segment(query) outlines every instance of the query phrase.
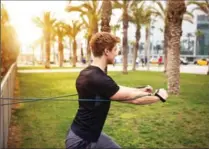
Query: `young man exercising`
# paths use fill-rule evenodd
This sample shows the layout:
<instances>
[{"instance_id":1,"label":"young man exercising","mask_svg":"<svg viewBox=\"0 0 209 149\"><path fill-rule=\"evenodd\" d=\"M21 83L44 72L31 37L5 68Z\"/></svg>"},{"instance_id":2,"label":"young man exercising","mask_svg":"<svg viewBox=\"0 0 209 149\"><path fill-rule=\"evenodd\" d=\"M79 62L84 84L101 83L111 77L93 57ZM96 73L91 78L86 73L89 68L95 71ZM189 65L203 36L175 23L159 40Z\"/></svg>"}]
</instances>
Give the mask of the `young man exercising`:
<instances>
[{"instance_id":1,"label":"young man exercising","mask_svg":"<svg viewBox=\"0 0 209 149\"><path fill-rule=\"evenodd\" d=\"M121 86L117 85L115 81L109 76L104 72L107 65L114 63L115 56L117 56L117 50L116 45L119 41L119 38L109 33L103 32L99 32L94 35L91 39L90 44L91 50L93 54L93 61L91 65L81 71L76 81L76 88L78 93L79 99L89 99L89 101L79 100L79 108L70 128L69 128L65 143L67 149L77 149L96 148L100 149L105 148L122 148L117 144L108 136L102 132L103 127L110 107L111 100L139 105L151 104L162 100L164 103L168 96L166 90L160 89L152 95L152 86L148 86L140 89Z\"/></svg>"}]
</instances>

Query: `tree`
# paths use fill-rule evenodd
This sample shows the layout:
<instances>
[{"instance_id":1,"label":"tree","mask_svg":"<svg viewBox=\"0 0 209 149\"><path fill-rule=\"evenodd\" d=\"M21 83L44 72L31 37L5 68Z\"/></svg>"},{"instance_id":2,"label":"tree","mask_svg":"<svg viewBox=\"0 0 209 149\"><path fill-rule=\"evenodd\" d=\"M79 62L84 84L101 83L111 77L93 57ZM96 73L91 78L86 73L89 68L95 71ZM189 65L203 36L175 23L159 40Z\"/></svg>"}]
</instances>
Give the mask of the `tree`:
<instances>
[{"instance_id":1,"label":"tree","mask_svg":"<svg viewBox=\"0 0 209 149\"><path fill-rule=\"evenodd\" d=\"M113 9L122 9L123 13L122 15L123 27L123 74L128 74L127 68L128 66L128 26L129 20L128 11L131 6L133 2L134 1L121 0L123 1L119 0L115 0L114 2L113 0Z\"/></svg>"},{"instance_id":2,"label":"tree","mask_svg":"<svg viewBox=\"0 0 209 149\"><path fill-rule=\"evenodd\" d=\"M89 42L91 38L92 35L98 32L98 23L100 19L101 15L101 7L99 7L99 1L85 1L84 3L78 6L70 6L70 2L69 4L66 8L65 10L68 12L80 12L80 16L86 29L88 30L88 34L87 49L87 60L90 65L91 59L91 52L89 46ZM86 19L87 17L87 21Z\"/></svg>"},{"instance_id":3,"label":"tree","mask_svg":"<svg viewBox=\"0 0 209 149\"><path fill-rule=\"evenodd\" d=\"M72 38L73 44L73 67L76 67L77 57L77 43L76 38L82 27L83 23L82 23L78 21L72 21L72 25L67 25L68 29L68 35Z\"/></svg>"},{"instance_id":4,"label":"tree","mask_svg":"<svg viewBox=\"0 0 209 149\"><path fill-rule=\"evenodd\" d=\"M51 44L52 35L54 24L55 26L56 19L52 18L51 16L51 12L44 12L42 18L41 17L37 17L33 18L33 22L37 25L36 26L42 29L43 36L44 36L45 52L46 59L45 60L45 68L48 69L50 68L50 60Z\"/></svg>"},{"instance_id":5,"label":"tree","mask_svg":"<svg viewBox=\"0 0 209 149\"><path fill-rule=\"evenodd\" d=\"M179 94L180 70L179 66L180 64L180 39L182 35L182 24L183 16L186 11L185 1L183 0L174 1L172 0L168 0L167 3L167 12L166 16L167 24L167 32L166 32L168 39L168 53L167 58L168 56L169 61L167 61L167 67L168 87L168 92L172 94Z\"/></svg>"},{"instance_id":6,"label":"tree","mask_svg":"<svg viewBox=\"0 0 209 149\"><path fill-rule=\"evenodd\" d=\"M0 59L1 77L5 76L5 75L9 69L11 65L15 62L16 62L17 58L19 54L20 48L20 44L18 40L18 37L16 31L12 25L10 23L8 11L6 9L2 3L1 5L1 48Z\"/></svg>"},{"instance_id":7,"label":"tree","mask_svg":"<svg viewBox=\"0 0 209 149\"><path fill-rule=\"evenodd\" d=\"M141 26L144 25L149 24L150 20L151 13L152 13L150 9L149 8L145 8L144 3L146 2L139 2L138 1L134 2L131 6L132 6L131 8L131 12L129 16L129 21L135 25L136 26L135 39L134 51L133 54L134 52L133 65L132 70L136 70L136 61L139 48L139 43L141 36Z\"/></svg>"},{"instance_id":8,"label":"tree","mask_svg":"<svg viewBox=\"0 0 209 149\"><path fill-rule=\"evenodd\" d=\"M164 71L166 74L167 62L167 55L168 37L165 35L168 35L167 31L168 29L168 24L167 26L168 21L166 17L167 13L167 7L165 7L163 6L163 2L157 1L155 1L156 5L157 3L158 9L156 7L152 7L153 11L154 14L162 20L164 21L164 29L160 29L163 31L164 31ZM187 11L186 11L183 16L183 20L188 22L193 23L193 17L194 17L192 13Z\"/></svg>"},{"instance_id":9,"label":"tree","mask_svg":"<svg viewBox=\"0 0 209 149\"><path fill-rule=\"evenodd\" d=\"M67 28L65 23L60 21L58 22L54 25L54 29L53 30L56 37L57 35L58 39L58 43L59 59L59 66L62 67L63 65L64 59L64 55L63 51L64 53L63 48L64 50L63 41L65 35L66 37L67 33L67 29L69 28Z\"/></svg>"},{"instance_id":10,"label":"tree","mask_svg":"<svg viewBox=\"0 0 209 149\"><path fill-rule=\"evenodd\" d=\"M102 7L101 22L101 31L104 32L110 32L111 30L111 28L109 24L111 19L112 11L112 5L110 0L103 0L102 3ZM105 72L106 74L107 72L107 67L106 65Z\"/></svg>"}]
</instances>

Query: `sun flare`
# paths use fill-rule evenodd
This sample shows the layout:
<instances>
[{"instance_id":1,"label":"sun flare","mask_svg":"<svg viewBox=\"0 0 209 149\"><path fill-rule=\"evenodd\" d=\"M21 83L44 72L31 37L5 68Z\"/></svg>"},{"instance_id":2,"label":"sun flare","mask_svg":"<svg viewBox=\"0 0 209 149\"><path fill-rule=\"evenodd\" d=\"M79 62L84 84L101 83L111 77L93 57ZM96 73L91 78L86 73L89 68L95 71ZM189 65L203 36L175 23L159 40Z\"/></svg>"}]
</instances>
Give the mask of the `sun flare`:
<instances>
[{"instance_id":1,"label":"sun flare","mask_svg":"<svg viewBox=\"0 0 209 149\"><path fill-rule=\"evenodd\" d=\"M64 10L67 4L67 1L4 1L2 2L5 6L5 7L8 11L10 19L11 24L13 25L17 32L19 41L20 41L22 46L27 46L33 43L33 42L41 37L42 31L33 23L32 18L37 16L40 17L44 11L51 11L52 13L56 12L55 17L61 20L66 19L67 14Z\"/></svg>"}]
</instances>

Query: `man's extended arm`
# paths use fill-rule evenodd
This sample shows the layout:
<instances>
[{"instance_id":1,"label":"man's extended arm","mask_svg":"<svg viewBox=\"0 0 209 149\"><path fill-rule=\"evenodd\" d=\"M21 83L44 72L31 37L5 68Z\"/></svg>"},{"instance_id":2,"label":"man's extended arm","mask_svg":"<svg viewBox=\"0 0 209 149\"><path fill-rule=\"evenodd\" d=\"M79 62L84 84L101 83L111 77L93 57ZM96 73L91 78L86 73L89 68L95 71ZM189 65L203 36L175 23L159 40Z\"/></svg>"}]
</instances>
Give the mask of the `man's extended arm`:
<instances>
[{"instance_id":1,"label":"man's extended arm","mask_svg":"<svg viewBox=\"0 0 209 149\"><path fill-rule=\"evenodd\" d=\"M132 91L139 91L150 92L150 94L153 90L153 88L151 86L147 85L145 86L133 88L132 87L118 86L121 88Z\"/></svg>"},{"instance_id":2,"label":"man's extended arm","mask_svg":"<svg viewBox=\"0 0 209 149\"><path fill-rule=\"evenodd\" d=\"M114 94L110 99L121 102L131 103L134 104L138 104L142 105L156 103L154 102L160 101L160 98L151 94L151 93L141 91L129 88L120 87L120 88L117 93ZM164 89L160 89L160 93L159 93L165 100L168 97L167 93Z\"/></svg>"}]
</instances>

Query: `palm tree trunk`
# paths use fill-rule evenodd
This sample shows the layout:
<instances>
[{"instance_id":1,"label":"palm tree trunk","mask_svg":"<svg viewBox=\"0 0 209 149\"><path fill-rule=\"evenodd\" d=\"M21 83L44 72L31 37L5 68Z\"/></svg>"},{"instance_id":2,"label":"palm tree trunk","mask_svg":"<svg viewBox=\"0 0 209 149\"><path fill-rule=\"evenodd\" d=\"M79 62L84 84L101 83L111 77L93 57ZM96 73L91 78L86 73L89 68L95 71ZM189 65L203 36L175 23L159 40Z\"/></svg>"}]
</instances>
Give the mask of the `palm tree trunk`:
<instances>
[{"instance_id":1,"label":"palm tree trunk","mask_svg":"<svg viewBox=\"0 0 209 149\"><path fill-rule=\"evenodd\" d=\"M150 55L150 24L146 27L145 31L146 33L145 37L146 35L145 39L146 37L145 50L145 61L144 59L145 64L147 67L147 71L149 71L149 61L150 57L149 59Z\"/></svg>"},{"instance_id":2,"label":"palm tree trunk","mask_svg":"<svg viewBox=\"0 0 209 149\"><path fill-rule=\"evenodd\" d=\"M145 44L145 57L149 56L147 55L148 53L148 44L149 34L149 30L147 26L145 29L145 41L146 39Z\"/></svg>"},{"instance_id":3,"label":"palm tree trunk","mask_svg":"<svg viewBox=\"0 0 209 149\"><path fill-rule=\"evenodd\" d=\"M96 34L98 31L98 24L95 19L95 26L94 24L93 34Z\"/></svg>"},{"instance_id":4,"label":"palm tree trunk","mask_svg":"<svg viewBox=\"0 0 209 149\"><path fill-rule=\"evenodd\" d=\"M89 66L91 63L91 51L89 46L90 38L91 40L91 35L89 35L87 41L87 61Z\"/></svg>"},{"instance_id":5,"label":"palm tree trunk","mask_svg":"<svg viewBox=\"0 0 209 149\"><path fill-rule=\"evenodd\" d=\"M179 66L180 64L180 39L182 35L182 21L183 15L186 11L185 1L183 0L174 1L172 0L168 0L167 6L168 10L166 17L168 20L168 52L167 59L168 59L167 63L167 67L168 85L168 92L172 94L179 94L180 70Z\"/></svg>"},{"instance_id":6,"label":"palm tree trunk","mask_svg":"<svg viewBox=\"0 0 209 149\"><path fill-rule=\"evenodd\" d=\"M102 5L102 9L101 24L101 31L104 32L110 32L111 30L109 23L111 19L112 11L112 5L110 0L103 0Z\"/></svg>"},{"instance_id":7,"label":"palm tree trunk","mask_svg":"<svg viewBox=\"0 0 209 149\"><path fill-rule=\"evenodd\" d=\"M70 55L69 53L70 57L69 56L70 65L72 62L72 41L70 35L69 37L69 51Z\"/></svg>"},{"instance_id":8,"label":"palm tree trunk","mask_svg":"<svg viewBox=\"0 0 209 149\"><path fill-rule=\"evenodd\" d=\"M104 32L110 32L111 30L109 23L111 19L112 11L112 5L110 0L103 0L102 5L102 15L101 19L102 17L101 24L101 31ZM105 70L106 75L108 70L107 66L106 65Z\"/></svg>"},{"instance_id":9,"label":"palm tree trunk","mask_svg":"<svg viewBox=\"0 0 209 149\"><path fill-rule=\"evenodd\" d=\"M135 71L136 69L136 61L138 53L139 47L139 41L141 36L140 33L140 28L137 27L136 34L135 32L136 41L134 51L134 57L133 62L133 66L132 70Z\"/></svg>"},{"instance_id":10,"label":"palm tree trunk","mask_svg":"<svg viewBox=\"0 0 209 149\"><path fill-rule=\"evenodd\" d=\"M73 39L73 67L76 67L77 57L77 52L76 54L77 50L76 52L77 46L76 39Z\"/></svg>"},{"instance_id":11,"label":"palm tree trunk","mask_svg":"<svg viewBox=\"0 0 209 149\"><path fill-rule=\"evenodd\" d=\"M36 48L32 47L33 55L33 65L35 65L35 49Z\"/></svg>"},{"instance_id":12,"label":"palm tree trunk","mask_svg":"<svg viewBox=\"0 0 209 149\"><path fill-rule=\"evenodd\" d=\"M44 55L45 51L44 44L44 40L41 40L41 63L44 64L44 58L45 56L44 57L45 53Z\"/></svg>"},{"instance_id":13,"label":"palm tree trunk","mask_svg":"<svg viewBox=\"0 0 209 149\"><path fill-rule=\"evenodd\" d=\"M63 51L63 46L62 39L59 39L58 50L59 48L59 67L63 67L64 56Z\"/></svg>"},{"instance_id":14,"label":"palm tree trunk","mask_svg":"<svg viewBox=\"0 0 209 149\"><path fill-rule=\"evenodd\" d=\"M167 53L168 39L168 30L167 32L168 28L166 24L165 23L164 36L164 72L166 75L167 69Z\"/></svg>"},{"instance_id":15,"label":"palm tree trunk","mask_svg":"<svg viewBox=\"0 0 209 149\"><path fill-rule=\"evenodd\" d=\"M46 36L45 42L46 54L45 67L47 69L51 68L50 67L50 34L49 34L47 35Z\"/></svg>"},{"instance_id":16,"label":"palm tree trunk","mask_svg":"<svg viewBox=\"0 0 209 149\"><path fill-rule=\"evenodd\" d=\"M128 34L127 36L128 32L128 12L127 8L124 8L123 17L123 74L128 74L127 68L128 64Z\"/></svg>"}]
</instances>

